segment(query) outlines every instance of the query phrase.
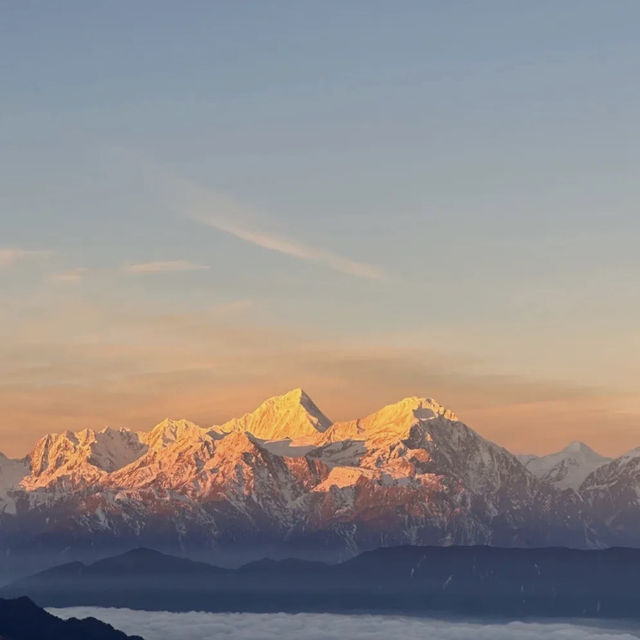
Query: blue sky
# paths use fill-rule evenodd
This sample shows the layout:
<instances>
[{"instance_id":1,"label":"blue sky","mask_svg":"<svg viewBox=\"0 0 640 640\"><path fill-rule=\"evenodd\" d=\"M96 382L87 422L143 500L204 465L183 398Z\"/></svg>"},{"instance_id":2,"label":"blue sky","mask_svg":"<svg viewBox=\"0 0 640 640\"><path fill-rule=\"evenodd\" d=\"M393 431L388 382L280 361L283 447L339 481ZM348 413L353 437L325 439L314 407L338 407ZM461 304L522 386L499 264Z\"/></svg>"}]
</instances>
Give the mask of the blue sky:
<instances>
[{"instance_id":1,"label":"blue sky","mask_svg":"<svg viewBox=\"0 0 640 640\"><path fill-rule=\"evenodd\" d=\"M167 411L210 422L250 409L263 395L302 385L333 418L351 417L405 394L435 395L487 435L517 449L548 449L576 436L614 452L640 444L638 281L640 262L638 87L640 5L634 1L572 2L92 2L0 2L0 287L6 320L0 332L6 353L0 376L0 397L9 407L5 449L22 449L30 436L50 429L114 423L144 427ZM529 435L543 413L544 435Z\"/></svg>"}]
</instances>

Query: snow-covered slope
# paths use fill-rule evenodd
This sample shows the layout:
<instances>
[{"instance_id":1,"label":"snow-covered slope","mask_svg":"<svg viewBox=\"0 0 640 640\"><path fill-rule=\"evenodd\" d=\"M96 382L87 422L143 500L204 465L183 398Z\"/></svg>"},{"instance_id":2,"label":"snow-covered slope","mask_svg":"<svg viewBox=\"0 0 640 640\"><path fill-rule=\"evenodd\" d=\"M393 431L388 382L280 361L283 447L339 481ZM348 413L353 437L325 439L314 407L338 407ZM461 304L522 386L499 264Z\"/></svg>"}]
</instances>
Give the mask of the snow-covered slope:
<instances>
[{"instance_id":1,"label":"snow-covered slope","mask_svg":"<svg viewBox=\"0 0 640 640\"><path fill-rule=\"evenodd\" d=\"M148 432L139 434L140 441L149 446L142 454L129 464L120 468L110 475L106 482L107 486L117 489L135 489L146 487L165 490L183 486L193 478L196 470L204 466L213 454L216 439L223 437L212 430L205 429L187 420L165 419Z\"/></svg>"},{"instance_id":2,"label":"snow-covered slope","mask_svg":"<svg viewBox=\"0 0 640 640\"><path fill-rule=\"evenodd\" d=\"M640 448L636 448L598 468L589 475L582 484L580 492L589 508L590 525L598 537L606 540L610 546L640 546Z\"/></svg>"},{"instance_id":3,"label":"snow-covered slope","mask_svg":"<svg viewBox=\"0 0 640 640\"><path fill-rule=\"evenodd\" d=\"M116 430L108 427L100 431L87 429L77 432L67 432L60 434L50 434L40 439L29 454L30 474L23 479L22 485L27 491L32 491L60 483L64 488L69 489L101 481L111 472L118 470L137 459L146 449L146 445L141 442L138 434L124 428Z\"/></svg>"},{"instance_id":4,"label":"snow-covered slope","mask_svg":"<svg viewBox=\"0 0 640 640\"><path fill-rule=\"evenodd\" d=\"M179 420L167 418L155 426L151 431L139 433L139 440L147 445L150 451L161 451L173 445L177 442L196 439L206 434L206 430L192 422L182 419Z\"/></svg>"},{"instance_id":5,"label":"snow-covered slope","mask_svg":"<svg viewBox=\"0 0 640 640\"><path fill-rule=\"evenodd\" d=\"M595 470L611 460L597 453L583 443L574 441L558 452L539 457L531 456L519 456L520 461L525 465L527 469L537 477L561 489L572 489L577 490L588 476Z\"/></svg>"},{"instance_id":6,"label":"snow-covered slope","mask_svg":"<svg viewBox=\"0 0 640 640\"><path fill-rule=\"evenodd\" d=\"M322 447L308 455L318 457L331 469L327 479L313 490L323 494L323 513L333 513L333 522L342 520L358 522L363 539L379 539L389 543L402 542L440 544L491 544L512 545L544 544L552 540L568 542L569 538L580 539L572 522L562 522L562 509L571 517L580 511L576 500L563 497L549 486L540 482L509 452L483 438L458 420L454 414L430 398L408 397L362 419L333 425L321 438Z\"/></svg>"}]
</instances>

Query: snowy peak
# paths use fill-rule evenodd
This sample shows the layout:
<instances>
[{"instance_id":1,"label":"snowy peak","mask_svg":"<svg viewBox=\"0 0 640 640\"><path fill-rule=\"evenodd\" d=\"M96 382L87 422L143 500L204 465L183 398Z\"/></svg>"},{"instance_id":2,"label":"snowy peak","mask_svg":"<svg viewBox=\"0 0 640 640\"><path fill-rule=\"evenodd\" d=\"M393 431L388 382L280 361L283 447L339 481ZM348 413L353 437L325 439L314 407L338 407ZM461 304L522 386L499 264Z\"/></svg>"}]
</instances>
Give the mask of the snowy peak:
<instances>
[{"instance_id":1,"label":"snowy peak","mask_svg":"<svg viewBox=\"0 0 640 640\"><path fill-rule=\"evenodd\" d=\"M31 474L24 482L31 489L44 486L64 475L75 474L88 480L117 470L129 464L141 455L146 448L135 432L123 428L118 430L107 427L99 431L87 429L76 432L67 431L61 434L49 434L38 441L29 456Z\"/></svg>"},{"instance_id":2,"label":"snowy peak","mask_svg":"<svg viewBox=\"0 0 640 640\"><path fill-rule=\"evenodd\" d=\"M177 442L181 442L187 440L195 440L199 439L206 434L206 430L194 423L183 419L177 420L167 418L154 427L150 432L140 434L141 441L148 445L149 449L153 451L159 451Z\"/></svg>"},{"instance_id":3,"label":"snowy peak","mask_svg":"<svg viewBox=\"0 0 640 640\"><path fill-rule=\"evenodd\" d=\"M409 396L397 402L386 406L374 414L380 417L394 416L407 417L411 420L423 421L433 419L440 416L452 421L457 421L457 416L451 411L447 409L433 399L427 397Z\"/></svg>"},{"instance_id":4,"label":"snowy peak","mask_svg":"<svg viewBox=\"0 0 640 640\"><path fill-rule=\"evenodd\" d=\"M260 439L267 440L282 440L288 438L293 439L301 437L314 436L327 430L332 423L304 391L298 388L283 395L270 398L263 403L254 411L236 419L231 420L219 427L222 432L245 431Z\"/></svg>"},{"instance_id":5,"label":"snowy peak","mask_svg":"<svg viewBox=\"0 0 640 640\"><path fill-rule=\"evenodd\" d=\"M382 428L404 432L417 423L433 420L440 416L451 421L457 421L456 415L431 398L411 396L389 405L362 419L362 425L366 428Z\"/></svg>"},{"instance_id":6,"label":"snowy peak","mask_svg":"<svg viewBox=\"0 0 640 640\"><path fill-rule=\"evenodd\" d=\"M598 454L586 444L580 441L573 441L566 446L558 453L564 453L572 455L580 455L588 457L595 457L599 459L605 459Z\"/></svg>"},{"instance_id":7,"label":"snowy peak","mask_svg":"<svg viewBox=\"0 0 640 640\"><path fill-rule=\"evenodd\" d=\"M412 396L386 406L364 418L335 424L327 432L324 439L325 442L333 442L347 438L356 439L369 439L381 434L387 439L397 439L407 437L411 429L414 425L431 421L441 417L452 422L457 421L456 415L431 398Z\"/></svg>"},{"instance_id":8,"label":"snowy peak","mask_svg":"<svg viewBox=\"0 0 640 640\"><path fill-rule=\"evenodd\" d=\"M594 471L610 461L610 459L600 455L582 442L574 441L558 452L544 456L536 457L526 460L521 455L520 460L531 473L543 480L550 483L560 489L572 489L577 490L587 477Z\"/></svg>"}]
</instances>

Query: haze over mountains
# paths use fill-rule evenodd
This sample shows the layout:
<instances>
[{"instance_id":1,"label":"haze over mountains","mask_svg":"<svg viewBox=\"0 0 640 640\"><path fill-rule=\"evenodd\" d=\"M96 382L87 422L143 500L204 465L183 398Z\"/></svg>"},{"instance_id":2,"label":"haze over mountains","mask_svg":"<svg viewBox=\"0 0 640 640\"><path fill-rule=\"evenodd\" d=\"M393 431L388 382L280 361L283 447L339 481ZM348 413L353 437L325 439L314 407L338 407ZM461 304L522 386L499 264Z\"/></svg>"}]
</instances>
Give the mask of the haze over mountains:
<instances>
[{"instance_id":1,"label":"haze over mountains","mask_svg":"<svg viewBox=\"0 0 640 640\"><path fill-rule=\"evenodd\" d=\"M202 427L186 420L165 420L148 432L109 428L47 435L39 440L26 458L17 461L0 456L0 552L18 564L27 555L43 565L69 558L88 558L138 546L147 546L227 563L264 556L318 555L328 559L341 559L367 549L398 544L603 547L611 544L634 546L640 538L640 509L635 488L640 488L640 450L610 461L577 442L549 457L515 456L458 421L454 413L428 398L409 397L360 419L333 424L300 388L262 403L255 411L217 426Z\"/></svg>"},{"instance_id":2,"label":"haze over mountains","mask_svg":"<svg viewBox=\"0 0 640 640\"><path fill-rule=\"evenodd\" d=\"M254 612L357 612L411 614L439 611L467 615L594 617L640 617L637 577L640 566L640 549L579 550L562 548L515 549L462 546L438 547L403 546L373 550L335 565L294 559L253 561L237 569L226 569L145 549L137 549L87 565L80 562L68 563L19 580L0 589L2 598L25 594L45 607L94 606L167 611Z\"/></svg>"}]
</instances>

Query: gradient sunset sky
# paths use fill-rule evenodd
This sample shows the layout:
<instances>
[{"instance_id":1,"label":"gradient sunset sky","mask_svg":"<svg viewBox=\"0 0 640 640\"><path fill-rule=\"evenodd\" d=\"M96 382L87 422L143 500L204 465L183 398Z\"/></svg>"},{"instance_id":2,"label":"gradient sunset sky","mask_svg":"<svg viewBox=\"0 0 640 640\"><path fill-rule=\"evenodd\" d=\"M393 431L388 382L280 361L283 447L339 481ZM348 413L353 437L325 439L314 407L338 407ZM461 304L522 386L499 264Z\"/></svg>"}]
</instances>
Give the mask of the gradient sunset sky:
<instances>
[{"instance_id":1,"label":"gradient sunset sky","mask_svg":"<svg viewBox=\"0 0 640 640\"><path fill-rule=\"evenodd\" d=\"M633 0L251 2L61 2L0 2L0 451L19 456L44 432L107 425L147 429L168 415L211 425L254 408L264 398L301 385L333 420L358 417L407 395L433 396L481 433L516 452L544 453L579 438L607 455L640 445L640 118L640 2Z\"/></svg>"}]
</instances>

